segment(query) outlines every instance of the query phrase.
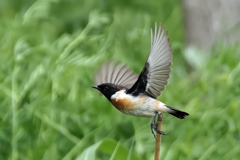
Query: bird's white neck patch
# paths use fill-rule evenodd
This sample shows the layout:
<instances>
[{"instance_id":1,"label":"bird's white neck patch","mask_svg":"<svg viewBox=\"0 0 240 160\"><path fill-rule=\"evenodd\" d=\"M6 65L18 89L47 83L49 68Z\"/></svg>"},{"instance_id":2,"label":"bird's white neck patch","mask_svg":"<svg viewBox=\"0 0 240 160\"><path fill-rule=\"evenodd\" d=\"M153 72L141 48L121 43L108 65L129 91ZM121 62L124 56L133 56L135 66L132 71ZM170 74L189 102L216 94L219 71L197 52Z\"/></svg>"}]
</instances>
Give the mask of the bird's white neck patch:
<instances>
[{"instance_id":1,"label":"bird's white neck patch","mask_svg":"<svg viewBox=\"0 0 240 160\"><path fill-rule=\"evenodd\" d=\"M111 96L111 100L114 99L116 100L114 101L118 101L118 99L123 99L127 97L126 93L124 92L127 90L122 89L124 90L121 90L117 92Z\"/></svg>"}]
</instances>

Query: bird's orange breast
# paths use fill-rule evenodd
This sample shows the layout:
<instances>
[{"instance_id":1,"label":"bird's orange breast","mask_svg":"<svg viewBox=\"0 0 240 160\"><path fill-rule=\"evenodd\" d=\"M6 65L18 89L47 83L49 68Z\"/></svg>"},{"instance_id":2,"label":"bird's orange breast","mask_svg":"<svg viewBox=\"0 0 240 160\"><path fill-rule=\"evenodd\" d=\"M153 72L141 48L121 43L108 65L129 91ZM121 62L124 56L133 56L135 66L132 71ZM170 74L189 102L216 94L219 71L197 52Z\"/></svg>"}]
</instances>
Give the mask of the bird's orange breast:
<instances>
[{"instance_id":1,"label":"bird's orange breast","mask_svg":"<svg viewBox=\"0 0 240 160\"><path fill-rule=\"evenodd\" d=\"M124 98L120 99L113 99L111 102L118 110L123 111L123 110L132 108L134 104L132 102L129 98Z\"/></svg>"},{"instance_id":2,"label":"bird's orange breast","mask_svg":"<svg viewBox=\"0 0 240 160\"><path fill-rule=\"evenodd\" d=\"M124 112L124 110L133 110L140 107L143 103L144 103L145 99L144 97L138 97L137 100L131 96L130 95L126 95L123 91L118 91L120 92L117 92L113 99L112 98L111 102L119 111Z\"/></svg>"}]
</instances>

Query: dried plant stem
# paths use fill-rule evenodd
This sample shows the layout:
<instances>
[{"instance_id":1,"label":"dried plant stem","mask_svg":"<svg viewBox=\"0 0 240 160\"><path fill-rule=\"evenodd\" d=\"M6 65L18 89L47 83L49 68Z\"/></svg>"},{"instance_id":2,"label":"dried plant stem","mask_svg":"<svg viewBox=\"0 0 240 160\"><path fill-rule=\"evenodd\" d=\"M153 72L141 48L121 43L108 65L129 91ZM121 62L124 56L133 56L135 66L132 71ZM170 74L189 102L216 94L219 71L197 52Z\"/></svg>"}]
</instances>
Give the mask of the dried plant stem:
<instances>
[{"instance_id":1,"label":"dried plant stem","mask_svg":"<svg viewBox=\"0 0 240 160\"><path fill-rule=\"evenodd\" d=\"M154 160L160 160L160 154L161 140L161 134L156 133L158 134L156 134L155 149L155 153ZM163 118L162 114L159 114L158 117L158 122L157 120L158 124L158 130L161 131L162 130Z\"/></svg>"}]
</instances>

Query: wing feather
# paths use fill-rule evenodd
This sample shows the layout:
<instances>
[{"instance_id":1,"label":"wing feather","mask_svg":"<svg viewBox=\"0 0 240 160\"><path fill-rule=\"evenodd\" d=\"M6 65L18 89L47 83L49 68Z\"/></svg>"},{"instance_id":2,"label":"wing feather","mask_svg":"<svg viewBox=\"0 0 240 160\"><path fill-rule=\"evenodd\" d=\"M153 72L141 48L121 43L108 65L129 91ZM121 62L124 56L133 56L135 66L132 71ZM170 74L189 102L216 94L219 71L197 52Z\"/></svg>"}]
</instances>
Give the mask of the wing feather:
<instances>
[{"instance_id":1,"label":"wing feather","mask_svg":"<svg viewBox=\"0 0 240 160\"><path fill-rule=\"evenodd\" d=\"M162 27L160 24L159 29L157 29L157 25L155 22L155 35L158 35L156 36L155 36L152 44L150 54L148 58L147 63L149 63L148 79L147 80L148 82L145 91L150 94L155 98L161 95L161 93L165 88L168 82L169 81L167 81L170 76L171 68L170 69L172 57L172 52L168 37L167 36L167 31L165 34L165 29L164 27L162 31ZM151 93L153 89L153 87L155 91L152 95Z\"/></svg>"},{"instance_id":2,"label":"wing feather","mask_svg":"<svg viewBox=\"0 0 240 160\"><path fill-rule=\"evenodd\" d=\"M122 68L122 66L119 61L115 66L112 60L108 63L103 62L100 68L95 74L95 83L98 85L105 83L110 83L130 89L132 86L136 81L138 77L137 75L130 70L129 70L125 64Z\"/></svg>"},{"instance_id":3,"label":"wing feather","mask_svg":"<svg viewBox=\"0 0 240 160\"><path fill-rule=\"evenodd\" d=\"M155 23L155 30L154 35L152 29L151 30L151 49L146 63L138 79L131 89L128 90L128 93L132 93L134 95L142 94L146 94L154 98L156 98L161 95L161 93L165 88L168 82L169 76L170 78L172 56L172 52L168 37L167 36L168 32L165 32L165 28L162 29L162 25L160 24L159 28L157 27L157 23Z\"/></svg>"}]
</instances>

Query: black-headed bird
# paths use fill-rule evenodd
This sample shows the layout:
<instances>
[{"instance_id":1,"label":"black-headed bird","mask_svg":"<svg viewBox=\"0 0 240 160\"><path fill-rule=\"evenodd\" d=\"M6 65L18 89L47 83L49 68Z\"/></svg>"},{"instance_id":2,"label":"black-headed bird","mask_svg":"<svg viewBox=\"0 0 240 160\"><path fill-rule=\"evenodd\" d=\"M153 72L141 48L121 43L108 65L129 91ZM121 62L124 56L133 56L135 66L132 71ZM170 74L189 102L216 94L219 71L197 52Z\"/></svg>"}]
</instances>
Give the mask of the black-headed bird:
<instances>
[{"instance_id":1,"label":"black-headed bird","mask_svg":"<svg viewBox=\"0 0 240 160\"><path fill-rule=\"evenodd\" d=\"M170 77L172 56L172 52L167 35L167 31L165 34L165 28L162 29L161 23L158 30L157 24L155 22L155 29L154 36L151 29L151 46L150 53L139 77L126 67L126 65L122 66L119 61L115 66L112 60L108 63L103 63L100 68L95 75L95 82L97 85L92 87L100 91L112 104L117 109L123 113L130 115L144 117L153 117L151 124L151 130L155 138L154 130L160 134L165 135L165 133L157 129L158 124L154 121L157 115L163 113L167 113L181 119L183 119L190 114L179 110L169 106L162 102L157 99L165 88L168 82L168 78Z\"/></svg>"}]
</instances>

